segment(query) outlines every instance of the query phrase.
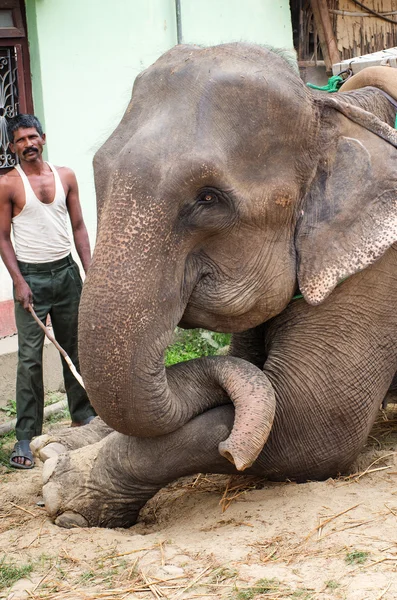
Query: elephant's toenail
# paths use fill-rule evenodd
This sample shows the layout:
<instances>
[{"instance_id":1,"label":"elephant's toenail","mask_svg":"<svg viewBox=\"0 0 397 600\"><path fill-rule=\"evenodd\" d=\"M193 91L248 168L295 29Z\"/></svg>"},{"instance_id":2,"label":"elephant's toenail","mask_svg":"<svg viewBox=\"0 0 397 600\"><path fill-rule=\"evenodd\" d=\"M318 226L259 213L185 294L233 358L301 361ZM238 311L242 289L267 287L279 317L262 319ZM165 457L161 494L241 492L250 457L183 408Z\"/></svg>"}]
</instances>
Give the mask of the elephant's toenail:
<instances>
[{"instance_id":1,"label":"elephant's toenail","mask_svg":"<svg viewBox=\"0 0 397 600\"><path fill-rule=\"evenodd\" d=\"M45 503L45 507L50 516L54 516L60 511L61 505L60 490L59 485L53 482L49 481L46 485L43 486L43 498ZM46 465L50 461L47 461ZM49 459L52 461L54 459Z\"/></svg>"},{"instance_id":2,"label":"elephant's toenail","mask_svg":"<svg viewBox=\"0 0 397 600\"><path fill-rule=\"evenodd\" d=\"M60 516L59 515L55 521L55 525L65 528L84 527L88 527L88 522L81 514L71 511L67 511Z\"/></svg>"},{"instance_id":3,"label":"elephant's toenail","mask_svg":"<svg viewBox=\"0 0 397 600\"><path fill-rule=\"evenodd\" d=\"M43 485L44 485L48 482L56 467L58 460L58 455L56 455L49 458L44 463L42 475L43 481Z\"/></svg>"},{"instance_id":4,"label":"elephant's toenail","mask_svg":"<svg viewBox=\"0 0 397 600\"><path fill-rule=\"evenodd\" d=\"M45 446L39 452L39 457L44 463L51 458L56 457L60 454L65 453L67 450L65 446L57 442L53 442Z\"/></svg>"},{"instance_id":5,"label":"elephant's toenail","mask_svg":"<svg viewBox=\"0 0 397 600\"><path fill-rule=\"evenodd\" d=\"M51 439L49 435L45 434L32 439L30 443L30 447L33 453L37 454L40 449Z\"/></svg>"}]
</instances>

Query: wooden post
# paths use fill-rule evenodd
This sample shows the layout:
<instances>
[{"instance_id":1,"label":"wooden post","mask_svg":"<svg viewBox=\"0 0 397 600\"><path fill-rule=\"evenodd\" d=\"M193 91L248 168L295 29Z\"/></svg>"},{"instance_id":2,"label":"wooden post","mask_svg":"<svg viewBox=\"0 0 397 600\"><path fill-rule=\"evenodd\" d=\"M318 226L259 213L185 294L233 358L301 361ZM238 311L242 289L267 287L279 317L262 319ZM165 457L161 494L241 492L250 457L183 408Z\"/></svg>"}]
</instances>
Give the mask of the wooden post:
<instances>
[{"instance_id":1,"label":"wooden post","mask_svg":"<svg viewBox=\"0 0 397 600\"><path fill-rule=\"evenodd\" d=\"M327 0L310 0L314 19L318 34L327 71L330 72L333 64L340 62L340 55L334 33L332 27L331 21L328 9Z\"/></svg>"}]
</instances>

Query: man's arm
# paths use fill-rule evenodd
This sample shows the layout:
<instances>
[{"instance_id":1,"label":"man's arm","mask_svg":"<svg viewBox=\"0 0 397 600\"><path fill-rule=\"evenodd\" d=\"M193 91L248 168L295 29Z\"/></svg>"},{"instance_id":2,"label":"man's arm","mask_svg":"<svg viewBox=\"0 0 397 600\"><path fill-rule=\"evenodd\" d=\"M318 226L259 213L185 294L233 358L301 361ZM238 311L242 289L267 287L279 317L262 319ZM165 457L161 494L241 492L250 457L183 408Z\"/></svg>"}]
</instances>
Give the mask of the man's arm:
<instances>
[{"instance_id":1,"label":"man's arm","mask_svg":"<svg viewBox=\"0 0 397 600\"><path fill-rule=\"evenodd\" d=\"M0 254L3 261L12 278L15 288L15 298L27 311L29 304L33 304L33 296L30 288L24 279L19 269L14 249L11 242L10 236L11 230L12 208L12 197L8 185L0 180Z\"/></svg>"},{"instance_id":2,"label":"man's arm","mask_svg":"<svg viewBox=\"0 0 397 600\"><path fill-rule=\"evenodd\" d=\"M85 272L86 273L89 267L91 260L91 255L89 239L86 227L83 218L79 197L78 186L75 174L72 170L67 169L66 177L69 189L66 200L67 207L71 223L75 246Z\"/></svg>"}]
</instances>

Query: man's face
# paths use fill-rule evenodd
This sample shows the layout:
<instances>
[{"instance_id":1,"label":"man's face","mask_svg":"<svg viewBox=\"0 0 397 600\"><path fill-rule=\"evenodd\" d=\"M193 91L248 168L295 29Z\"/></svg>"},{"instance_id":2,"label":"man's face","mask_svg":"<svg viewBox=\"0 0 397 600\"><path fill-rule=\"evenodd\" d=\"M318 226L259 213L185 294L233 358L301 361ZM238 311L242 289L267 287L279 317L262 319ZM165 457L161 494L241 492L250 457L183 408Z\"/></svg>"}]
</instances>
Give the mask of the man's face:
<instances>
[{"instance_id":1,"label":"man's face","mask_svg":"<svg viewBox=\"0 0 397 600\"><path fill-rule=\"evenodd\" d=\"M21 162L33 162L41 157L46 139L44 133L41 137L35 127L29 128L22 128L22 127L14 131L14 140L10 144L11 151L16 154Z\"/></svg>"}]
</instances>

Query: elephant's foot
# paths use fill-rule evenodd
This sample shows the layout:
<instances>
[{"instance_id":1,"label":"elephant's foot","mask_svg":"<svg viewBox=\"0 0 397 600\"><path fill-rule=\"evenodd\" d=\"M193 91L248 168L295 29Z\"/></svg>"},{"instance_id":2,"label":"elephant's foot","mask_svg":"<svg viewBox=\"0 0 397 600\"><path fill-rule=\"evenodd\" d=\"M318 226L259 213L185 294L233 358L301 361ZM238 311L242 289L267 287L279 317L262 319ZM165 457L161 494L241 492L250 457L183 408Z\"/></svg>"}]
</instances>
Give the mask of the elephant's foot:
<instances>
[{"instance_id":1,"label":"elephant's foot","mask_svg":"<svg viewBox=\"0 0 397 600\"><path fill-rule=\"evenodd\" d=\"M44 484L43 495L47 511L57 525L65 527L128 527L135 523L141 508L161 488L178 477L199 472L232 473L237 472L229 461L219 455L218 444L228 437L233 425L234 413L232 406L228 405L207 412L197 417L175 432L155 438L135 438L114 432L95 444L46 460L43 471Z\"/></svg>"},{"instance_id":2,"label":"elephant's foot","mask_svg":"<svg viewBox=\"0 0 397 600\"><path fill-rule=\"evenodd\" d=\"M62 453L96 443L110 434L113 430L109 427L98 417L97 417L87 425L83 427L73 428L68 427L56 432L46 434L39 436L32 440L31 444L31 448L35 456L39 457L43 462Z\"/></svg>"},{"instance_id":3,"label":"elephant's foot","mask_svg":"<svg viewBox=\"0 0 397 600\"><path fill-rule=\"evenodd\" d=\"M94 444L60 455L54 456L45 462L43 470L43 497L47 511L57 525L68 528L77 527L127 527L133 525L136 521L139 511L149 498L155 494L161 486L138 484L130 468L130 439L113 431L113 434Z\"/></svg>"}]
</instances>

